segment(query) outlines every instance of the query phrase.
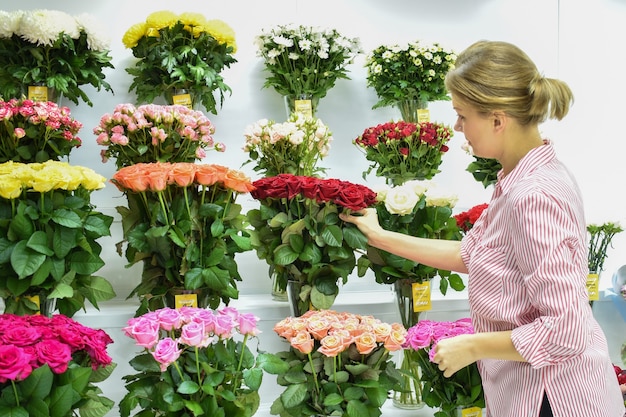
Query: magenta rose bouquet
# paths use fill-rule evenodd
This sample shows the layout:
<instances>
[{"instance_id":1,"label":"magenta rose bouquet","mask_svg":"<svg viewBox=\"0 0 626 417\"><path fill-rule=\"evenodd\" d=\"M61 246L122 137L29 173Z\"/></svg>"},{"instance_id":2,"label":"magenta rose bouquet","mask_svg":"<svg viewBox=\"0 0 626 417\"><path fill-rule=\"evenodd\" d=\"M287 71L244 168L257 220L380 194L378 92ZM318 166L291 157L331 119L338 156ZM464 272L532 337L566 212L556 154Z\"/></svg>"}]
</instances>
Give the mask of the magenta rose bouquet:
<instances>
[{"instance_id":1,"label":"magenta rose bouquet","mask_svg":"<svg viewBox=\"0 0 626 417\"><path fill-rule=\"evenodd\" d=\"M375 204L376 194L366 186L345 181L287 174L283 174L273 177L267 177L253 182L254 189L250 194L260 202L260 208L248 211L248 218L252 228L252 244L260 260L264 258L269 266L269 275L277 274L279 287L285 291L289 280L298 284L298 310L307 310L310 305L317 309L326 309L331 307L339 291L338 282L340 278L346 283L349 275L356 266L355 249L366 249L367 238L353 225L342 221L337 215L344 210L358 210Z\"/></svg>"},{"instance_id":2,"label":"magenta rose bouquet","mask_svg":"<svg viewBox=\"0 0 626 417\"><path fill-rule=\"evenodd\" d=\"M0 319L0 416L37 416L70 417L78 414L101 417L108 413L114 405L113 401L103 396L100 388L95 385L108 377L116 366L107 352L107 346L114 341L102 330L89 328L63 315L48 317L40 315L19 316L11 314L1 314Z\"/></svg>"},{"instance_id":3,"label":"magenta rose bouquet","mask_svg":"<svg viewBox=\"0 0 626 417\"><path fill-rule=\"evenodd\" d=\"M241 313L231 306L216 310L188 307L177 309L163 308L129 320L123 332L143 348L143 352L131 360L130 364L138 373L124 377L128 392L119 404L121 417L127 417L136 409L140 409L135 415L175 415L179 417L188 417L201 415L212 416L249 417L255 413L260 403L258 391L261 385L264 369L273 372L272 363L278 364L279 370L284 371L278 359L263 353L253 354L248 346L248 341L259 333L257 326L259 318L250 313Z\"/></svg>"},{"instance_id":4,"label":"magenta rose bouquet","mask_svg":"<svg viewBox=\"0 0 626 417\"><path fill-rule=\"evenodd\" d=\"M423 390L422 397L425 403L431 407L438 407L439 411L435 413L435 417L449 417L456 416L455 412L458 407L465 408L484 408L485 404L481 379L476 362L458 371L450 377L446 378L436 364L432 362L436 345L440 340L460 335L475 333L470 318L464 318L456 321L437 322L429 320L422 320L407 330L404 355L410 355L419 363L422 373Z\"/></svg>"},{"instance_id":5,"label":"magenta rose bouquet","mask_svg":"<svg viewBox=\"0 0 626 417\"><path fill-rule=\"evenodd\" d=\"M326 310L308 311L299 317L288 317L275 324L274 331L290 344L289 350L275 354L288 364L288 370L278 375L277 383L287 388L274 402L271 408L271 414L283 416L337 416L348 417L379 416L381 407L389 397L389 392L399 383L400 373L395 367L391 352L400 351L405 340L406 330L400 323L389 324L371 316Z\"/></svg>"}]
</instances>

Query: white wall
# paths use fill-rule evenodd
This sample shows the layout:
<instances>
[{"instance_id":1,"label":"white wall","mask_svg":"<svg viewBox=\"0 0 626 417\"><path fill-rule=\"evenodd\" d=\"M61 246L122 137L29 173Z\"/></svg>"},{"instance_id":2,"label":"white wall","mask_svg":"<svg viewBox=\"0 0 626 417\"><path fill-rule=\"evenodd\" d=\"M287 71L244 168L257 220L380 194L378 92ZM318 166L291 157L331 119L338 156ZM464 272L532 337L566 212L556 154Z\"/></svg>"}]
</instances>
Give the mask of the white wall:
<instances>
[{"instance_id":1,"label":"white wall","mask_svg":"<svg viewBox=\"0 0 626 417\"><path fill-rule=\"evenodd\" d=\"M261 118L281 120L286 117L282 98L272 90L261 88L264 78L261 61L255 54L253 39L263 28L276 24L293 23L334 27L344 35L360 37L366 52L381 44L415 40L434 41L459 51L479 39L505 40L518 44L531 56L545 75L565 79L575 92L576 102L571 114L562 122L545 124L542 131L555 142L559 154L577 177L584 195L588 220L592 222L619 221L626 225L622 193L624 177L621 167L625 146L621 122L624 117L622 103L626 87L623 81L626 2L622 0L597 0L593 2L571 2L555 0L446 0L432 1L410 0L320 0L316 1L288 0L170 1L152 0L86 2L82 0L25 0L0 6L4 10L45 8L65 11L72 14L89 13L102 20L109 30L115 69L107 72L107 79L116 93L88 91L95 106L69 104L73 116L83 123L83 146L73 152L72 164L89 166L109 178L114 172L114 162L102 164L92 131L102 115L113 110L117 103L133 102L134 98L127 90L131 80L124 70L132 61L132 54L121 43L122 35L130 26L143 20L150 12L166 9L177 13L192 11L225 21L235 29L238 50L235 56L239 61L222 75L234 91L217 115L208 115L216 127L215 139L228 145L225 154L210 153L205 161L240 168L247 156L241 150L244 127ZM367 87L363 56L350 67L351 80L341 80L320 103L318 115L333 131L335 139L330 156L322 164L329 167L328 176L362 183L361 174L368 164L351 142L366 128L400 116L394 109L370 109L377 100L374 91ZM106 266L99 273L113 283L118 295L114 303L104 303L100 315L90 313L84 317L86 323L110 325L116 341L113 354L120 365L117 375L123 375L131 346L119 333L120 322L133 307L123 300L139 279L139 269L125 269L123 260L115 253L114 244L121 239L121 225L114 222L111 238L104 240ZM451 151L445 155L441 173L434 179L442 187L459 195L459 211L488 200L490 194L464 170L472 159L459 148L465 139L458 133L450 143ZM243 308L253 308L255 302L262 303L267 337L271 339L271 321L289 312L283 307L265 309L270 286L265 265L251 252L238 257L243 281L240 286ZM340 294L347 304L360 299L359 291L380 291L383 301L389 292L369 276L363 279L353 277ZM606 263L600 288L609 287L612 273L625 262L626 237L625 233L617 236ZM126 203L113 185L94 194L94 201L100 210L114 215L114 207ZM452 124L455 116L448 101L431 104L431 119ZM118 381L110 384L116 395L122 390ZM245 207L252 207L255 203L249 197L243 201ZM389 314L388 305L384 305L375 312ZM370 178L368 185L379 183L378 179Z\"/></svg>"}]
</instances>

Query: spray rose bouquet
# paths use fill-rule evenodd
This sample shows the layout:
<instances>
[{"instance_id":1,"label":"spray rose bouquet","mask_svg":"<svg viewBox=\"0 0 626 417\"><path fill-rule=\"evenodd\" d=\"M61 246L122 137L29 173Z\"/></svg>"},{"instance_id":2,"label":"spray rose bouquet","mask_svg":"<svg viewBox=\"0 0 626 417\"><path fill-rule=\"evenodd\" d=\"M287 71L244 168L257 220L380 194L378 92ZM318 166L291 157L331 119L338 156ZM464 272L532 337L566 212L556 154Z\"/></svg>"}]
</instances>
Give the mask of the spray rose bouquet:
<instances>
[{"instance_id":1,"label":"spray rose bouquet","mask_svg":"<svg viewBox=\"0 0 626 417\"><path fill-rule=\"evenodd\" d=\"M125 46L130 49L137 60L135 64L125 70L134 78L128 90L136 92L138 103L152 103L158 96L164 96L171 105L175 91L189 93L193 105L200 103L213 114L217 114L218 99L220 108L225 98L224 93L230 93L231 89L224 81L221 72L237 61L233 55L236 51L235 34L231 27L221 20L209 20L199 13L184 13L177 15L170 11L158 11L149 15L145 21L131 26L124 35L122 40Z\"/></svg>"},{"instance_id":2,"label":"spray rose bouquet","mask_svg":"<svg viewBox=\"0 0 626 417\"><path fill-rule=\"evenodd\" d=\"M0 95L6 99L28 96L28 92L25 87L39 85L51 88L76 104L81 100L92 106L93 104L83 89L83 85L90 85L98 90L104 89L112 92L112 88L105 80L104 68L114 68L109 46L110 42L102 25L89 15L72 16L60 11L46 10L20 10L11 12L0 11L0 54L3 58L3 64L0 68Z\"/></svg>"},{"instance_id":3,"label":"spray rose bouquet","mask_svg":"<svg viewBox=\"0 0 626 417\"><path fill-rule=\"evenodd\" d=\"M452 322L436 322L429 320L422 320L407 330L405 349L415 355L422 371L423 390L422 397L425 403L431 407L438 407L439 411L435 412L435 417L454 417L458 407L467 408L476 407L480 409L485 407L484 395L482 387L482 383L477 364L473 363L457 372L449 378L444 377L443 373L432 360L435 353L436 344L443 339L460 335L475 333L469 317Z\"/></svg>"},{"instance_id":4,"label":"spray rose bouquet","mask_svg":"<svg viewBox=\"0 0 626 417\"><path fill-rule=\"evenodd\" d=\"M267 177L253 182L254 189L251 196L260 202L260 208L251 210L246 214L253 228L252 245L260 259L265 259L270 267L269 275L277 274L279 288L286 290L288 280L299 284L298 297L299 311L306 311L311 305L317 309L330 308L339 292L338 281L340 277L344 284L356 265L354 249L366 249L366 238L355 226L339 219L338 214L344 210L358 210L372 205L375 200L375 193L367 187L345 181L287 174L282 174L274 177Z\"/></svg>"},{"instance_id":5,"label":"spray rose bouquet","mask_svg":"<svg viewBox=\"0 0 626 417\"><path fill-rule=\"evenodd\" d=\"M271 406L271 414L285 416L300 416L333 415L345 417L380 416L380 409L389 397L389 392L397 385L400 375L393 362L391 352L400 351L405 340L406 329L398 323L389 324L373 317L329 310L307 311L302 317L287 317L276 324L274 330L282 338L289 342L289 350L277 353L280 358L288 364L288 371L278 376L278 384L286 388Z\"/></svg>"},{"instance_id":6,"label":"spray rose bouquet","mask_svg":"<svg viewBox=\"0 0 626 417\"><path fill-rule=\"evenodd\" d=\"M10 161L0 164L0 255L0 295L5 301L6 312L21 314L39 312L44 299L56 300L56 308L63 314L71 316L84 307L85 299L98 308L98 302L113 298L115 294L110 283L95 274L104 264L98 239L109 235L113 218L96 211L90 201L92 192L103 187L106 179L91 169L57 161L25 164ZM29 296L38 296L40 305L33 301Z\"/></svg>"},{"instance_id":7,"label":"spray rose bouquet","mask_svg":"<svg viewBox=\"0 0 626 417\"><path fill-rule=\"evenodd\" d=\"M113 407L114 402L102 395L102 391L96 384L108 378L116 367L107 351L107 346L114 342L105 331L89 328L63 315L56 315L50 318L40 315L19 316L11 314L1 314L0 319L0 416L34 416L71 417L77 415L99 417L106 415Z\"/></svg>"},{"instance_id":8,"label":"spray rose bouquet","mask_svg":"<svg viewBox=\"0 0 626 417\"><path fill-rule=\"evenodd\" d=\"M281 123L266 119L262 119L247 127L244 132L245 142L243 150L249 154L249 160L243 164L255 163L254 171L260 173L264 176L274 176L287 173L297 175L311 176L325 172L324 168L317 167L317 162L327 156L333 139L331 130L318 118L308 118L299 113L293 113L287 122Z\"/></svg>"},{"instance_id":9,"label":"spray rose bouquet","mask_svg":"<svg viewBox=\"0 0 626 417\"><path fill-rule=\"evenodd\" d=\"M166 162L191 162L205 157L208 149L224 152L225 146L214 141L212 135L215 131L214 125L202 112L192 110L184 106L177 105L167 106L149 104L136 107L131 104L118 104L112 114L103 115L97 127L93 129L98 144L105 147L101 152L103 162L114 157L117 169L137 163Z\"/></svg>"},{"instance_id":10,"label":"spray rose bouquet","mask_svg":"<svg viewBox=\"0 0 626 417\"><path fill-rule=\"evenodd\" d=\"M134 197L128 199L130 206L117 208L122 218L123 233L128 243L126 257L130 264L143 261L144 265L141 282L131 293L141 300L140 312L170 305L167 300L177 290L200 290L207 306L215 308L222 302L228 304L230 299L239 297L235 282L241 281L234 254L251 249L247 220L236 200L239 195L247 193L253 189L249 178L241 172L220 165L187 163L157 163L137 164L122 168L115 173L111 181L123 192Z\"/></svg>"},{"instance_id":11,"label":"spray rose bouquet","mask_svg":"<svg viewBox=\"0 0 626 417\"><path fill-rule=\"evenodd\" d=\"M248 344L259 332L257 325L259 318L250 313L241 313L231 306L214 311L200 308L184 307L180 309L160 309L129 320L123 332L145 350L129 362L138 373L125 376L127 393L119 404L121 417L127 417L137 408L142 410L133 415L140 416L149 415L189 417L202 415L211 416L248 417L255 413L260 403L258 391L261 385L264 370L266 365L270 371L273 363L284 371L279 361L264 353L253 354Z\"/></svg>"},{"instance_id":12,"label":"spray rose bouquet","mask_svg":"<svg viewBox=\"0 0 626 417\"><path fill-rule=\"evenodd\" d=\"M68 107L60 107L52 102L35 102L24 99L12 99L7 101L0 101L0 135L3 139L0 143L0 162L12 161L25 163L36 162L44 162L50 159L57 160L69 155L71 151L81 145L81 140L77 135L83 125L78 121L72 118Z\"/></svg>"},{"instance_id":13,"label":"spray rose bouquet","mask_svg":"<svg viewBox=\"0 0 626 417\"><path fill-rule=\"evenodd\" d=\"M449 149L447 144L453 135L452 129L444 125L430 122L414 123L400 121L381 124L368 128L354 140L354 144L365 154L366 159L372 163L367 171L363 172L363 179L375 169L376 175L386 179L387 184L400 185L406 181L430 179L436 174L440 172L439 167L442 161L442 157Z\"/></svg>"}]
</instances>

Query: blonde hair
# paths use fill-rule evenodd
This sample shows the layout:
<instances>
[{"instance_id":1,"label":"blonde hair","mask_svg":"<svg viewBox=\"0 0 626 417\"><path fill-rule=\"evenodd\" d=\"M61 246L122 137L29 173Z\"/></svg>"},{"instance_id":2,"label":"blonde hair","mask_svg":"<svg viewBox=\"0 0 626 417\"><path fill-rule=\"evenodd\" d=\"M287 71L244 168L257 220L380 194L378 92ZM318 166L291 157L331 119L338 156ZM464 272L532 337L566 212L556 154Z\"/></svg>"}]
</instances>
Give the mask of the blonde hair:
<instances>
[{"instance_id":1,"label":"blonde hair","mask_svg":"<svg viewBox=\"0 0 626 417\"><path fill-rule=\"evenodd\" d=\"M479 41L470 46L458 56L455 68L448 73L445 80L446 87L450 93L485 114L499 109L518 120L521 125L539 124L548 118L560 120L566 116L573 101L573 94L568 85L562 80L543 77L531 59L518 47L509 43L497 41Z\"/></svg>"}]
</instances>

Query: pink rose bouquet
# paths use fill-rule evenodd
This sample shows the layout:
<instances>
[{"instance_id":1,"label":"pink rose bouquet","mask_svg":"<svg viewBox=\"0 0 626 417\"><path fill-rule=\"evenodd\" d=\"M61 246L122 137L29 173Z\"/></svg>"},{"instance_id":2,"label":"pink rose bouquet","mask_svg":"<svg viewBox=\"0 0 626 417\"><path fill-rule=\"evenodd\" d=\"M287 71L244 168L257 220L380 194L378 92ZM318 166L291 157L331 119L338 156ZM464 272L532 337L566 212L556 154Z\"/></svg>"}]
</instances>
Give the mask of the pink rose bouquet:
<instances>
[{"instance_id":1,"label":"pink rose bouquet","mask_svg":"<svg viewBox=\"0 0 626 417\"><path fill-rule=\"evenodd\" d=\"M231 306L215 310L190 307L184 307L179 309L163 308L129 320L123 332L143 348L143 352L130 361L137 374L124 376L128 392L119 404L121 417L127 417L136 409L140 410L135 415L173 415L184 417L203 415L210 416L249 417L255 413L260 403L258 391L262 381L263 371L266 367L271 371L272 355L261 353L254 355L248 346L248 341L258 335L257 323L260 318L248 313L241 313ZM277 358L275 364L282 365Z\"/></svg>"},{"instance_id":2,"label":"pink rose bouquet","mask_svg":"<svg viewBox=\"0 0 626 417\"><path fill-rule=\"evenodd\" d=\"M400 323L389 324L371 316L325 310L307 312L299 317L287 317L276 324L274 330L282 338L290 343L289 351L276 353L288 366L288 371L279 375L277 379L279 385L286 387L284 391L272 404L271 413L275 415L307 416L318 415L351 417L380 416L381 408L400 379L400 373L395 367L391 352L400 351L405 342L406 330Z\"/></svg>"},{"instance_id":3,"label":"pink rose bouquet","mask_svg":"<svg viewBox=\"0 0 626 417\"><path fill-rule=\"evenodd\" d=\"M260 202L260 208L248 211L247 217L252 227L252 244L260 260L264 258L270 267L269 275L277 274L278 287L285 291L288 281L296 281L300 287L298 302L306 310L311 303L315 309L326 309L331 307L339 291L338 282L340 278L346 283L349 275L356 266L355 249L366 249L366 237L354 226L339 219L338 214L345 210L358 210L373 205L376 201L376 194L366 186L336 179L326 179L288 174L282 174L272 177L266 177L253 182L254 189L250 194Z\"/></svg>"},{"instance_id":4,"label":"pink rose bouquet","mask_svg":"<svg viewBox=\"0 0 626 417\"><path fill-rule=\"evenodd\" d=\"M114 405L113 401L103 396L101 389L94 384L105 380L116 366L107 352L107 346L113 341L105 331L88 328L64 315L49 317L38 315L21 316L10 314L1 314L0 319L0 415L25 416L52 416L67 417L75 415L105 415Z\"/></svg>"},{"instance_id":5,"label":"pink rose bouquet","mask_svg":"<svg viewBox=\"0 0 626 417\"><path fill-rule=\"evenodd\" d=\"M422 378L423 385L422 398L429 407L438 407L439 411L435 413L436 417L455 416L456 407L469 408L475 407L482 409L485 405L481 379L476 362L458 371L449 378L443 377L443 372L439 370L438 365L432 362L435 351L434 347L440 340L460 335L475 333L470 318L464 318L451 322L447 321L439 322L428 320L422 320L408 329L405 344L405 354L414 356L422 371Z\"/></svg>"}]
</instances>

